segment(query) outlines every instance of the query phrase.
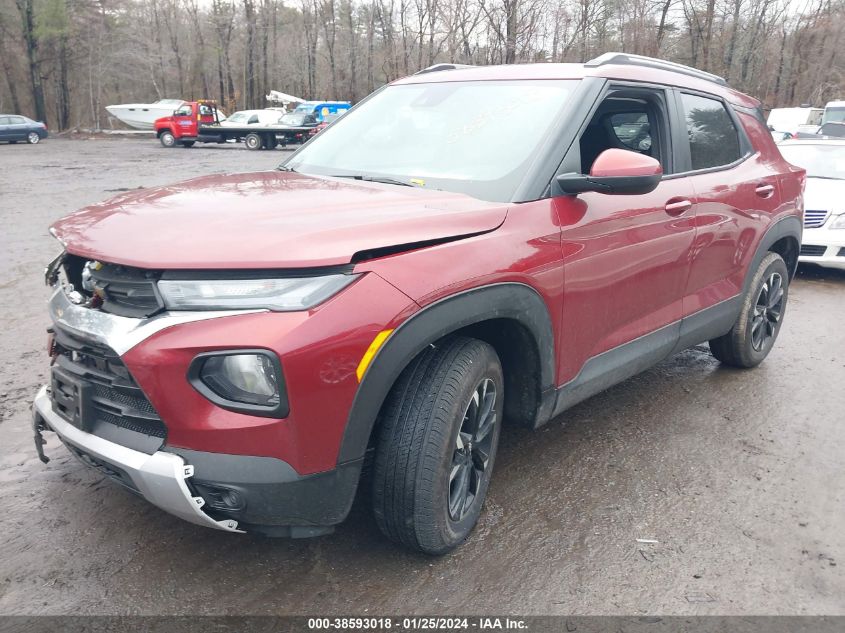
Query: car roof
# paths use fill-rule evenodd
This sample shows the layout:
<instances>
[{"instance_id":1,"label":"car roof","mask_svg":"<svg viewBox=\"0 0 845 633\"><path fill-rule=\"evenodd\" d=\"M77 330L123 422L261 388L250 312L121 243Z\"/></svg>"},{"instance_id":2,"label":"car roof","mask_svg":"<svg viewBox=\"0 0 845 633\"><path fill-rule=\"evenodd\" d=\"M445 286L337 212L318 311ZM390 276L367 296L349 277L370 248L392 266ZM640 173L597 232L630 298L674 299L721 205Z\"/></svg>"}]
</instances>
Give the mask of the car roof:
<instances>
[{"instance_id":1,"label":"car roof","mask_svg":"<svg viewBox=\"0 0 845 633\"><path fill-rule=\"evenodd\" d=\"M607 79L633 81L672 86L709 93L721 97L730 102L743 107L756 108L760 106L760 101L715 81L682 73L672 69L625 63L605 63L593 66L577 63L533 63L491 66L476 66L447 68L410 76L397 80L394 85L466 81L505 80L537 80L582 79L586 77L597 77Z\"/></svg>"}]
</instances>

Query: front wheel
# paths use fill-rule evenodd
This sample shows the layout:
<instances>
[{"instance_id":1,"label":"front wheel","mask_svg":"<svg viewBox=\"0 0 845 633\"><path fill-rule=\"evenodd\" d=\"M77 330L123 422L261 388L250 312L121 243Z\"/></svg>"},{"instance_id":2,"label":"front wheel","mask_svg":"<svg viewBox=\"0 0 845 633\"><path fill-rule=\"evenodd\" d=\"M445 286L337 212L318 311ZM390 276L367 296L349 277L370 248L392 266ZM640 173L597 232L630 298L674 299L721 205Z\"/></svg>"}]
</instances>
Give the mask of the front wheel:
<instances>
[{"instance_id":1,"label":"front wheel","mask_svg":"<svg viewBox=\"0 0 845 633\"><path fill-rule=\"evenodd\" d=\"M730 331L726 334L709 342L712 354L722 363L739 368L751 368L762 362L770 352L780 331L783 321L788 296L789 274L785 261L778 253L770 252L763 258L753 276L743 301L739 317Z\"/></svg>"},{"instance_id":2,"label":"front wheel","mask_svg":"<svg viewBox=\"0 0 845 633\"><path fill-rule=\"evenodd\" d=\"M36 144L40 142L40 136L35 132L30 132L27 137L27 142L30 144Z\"/></svg>"},{"instance_id":3,"label":"front wheel","mask_svg":"<svg viewBox=\"0 0 845 633\"><path fill-rule=\"evenodd\" d=\"M254 133L250 133L246 136L244 141L247 149L252 150L260 150L263 146L263 140L260 135Z\"/></svg>"},{"instance_id":4,"label":"front wheel","mask_svg":"<svg viewBox=\"0 0 845 633\"><path fill-rule=\"evenodd\" d=\"M380 430L374 463L372 496L375 518L381 530L391 539L413 549L433 555L446 553L464 541L476 525L487 493L499 439L503 407L504 387L502 370L496 351L486 342L463 337L449 337L427 348L403 372L388 397L380 417Z\"/></svg>"},{"instance_id":5,"label":"front wheel","mask_svg":"<svg viewBox=\"0 0 845 633\"><path fill-rule=\"evenodd\" d=\"M171 148L176 146L176 137L169 131L165 131L160 134L159 139L162 146L166 148Z\"/></svg>"}]
</instances>

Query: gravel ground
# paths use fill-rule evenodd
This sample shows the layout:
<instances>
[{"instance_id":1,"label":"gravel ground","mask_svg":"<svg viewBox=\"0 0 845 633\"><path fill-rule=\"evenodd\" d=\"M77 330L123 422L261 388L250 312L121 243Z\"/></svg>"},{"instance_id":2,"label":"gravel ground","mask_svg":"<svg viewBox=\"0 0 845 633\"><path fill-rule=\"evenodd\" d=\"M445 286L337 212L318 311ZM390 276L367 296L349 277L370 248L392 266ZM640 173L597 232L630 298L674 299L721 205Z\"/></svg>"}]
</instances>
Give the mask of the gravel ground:
<instances>
[{"instance_id":1,"label":"gravel ground","mask_svg":"<svg viewBox=\"0 0 845 633\"><path fill-rule=\"evenodd\" d=\"M46 467L36 459L29 424L29 402L47 376L43 266L58 249L46 231L49 223L68 212L127 189L152 186L207 173L271 168L283 158L284 152L250 152L232 145L165 150L152 139L48 140L36 146L0 146L0 316L3 362L0 376L0 614L263 614L347 613L698 614L845 614L845 423L845 335L840 318L845 310L845 274L803 269L792 287L785 327L770 358L755 371L720 368L704 347L692 349L582 404L538 432L506 429L488 502L473 538L450 557L432 559L410 554L383 540L361 499L347 522L329 537L300 541L229 535L180 522L112 484L74 460L49 434L47 452L54 458Z\"/></svg>"}]
</instances>

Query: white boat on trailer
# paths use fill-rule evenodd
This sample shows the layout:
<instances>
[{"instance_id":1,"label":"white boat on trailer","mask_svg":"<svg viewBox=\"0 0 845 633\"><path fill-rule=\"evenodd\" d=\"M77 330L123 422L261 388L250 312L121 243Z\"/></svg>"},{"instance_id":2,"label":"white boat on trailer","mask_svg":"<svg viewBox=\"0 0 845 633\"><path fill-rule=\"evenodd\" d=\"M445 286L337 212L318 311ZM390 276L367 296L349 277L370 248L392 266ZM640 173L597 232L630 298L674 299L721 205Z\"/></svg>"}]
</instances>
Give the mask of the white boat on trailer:
<instances>
[{"instance_id":1,"label":"white boat on trailer","mask_svg":"<svg viewBox=\"0 0 845 633\"><path fill-rule=\"evenodd\" d=\"M156 102L146 104L140 103L105 106L109 114L129 126L141 130L152 130L154 121L159 118L172 115L175 110L186 102L180 99L162 99Z\"/></svg>"}]
</instances>

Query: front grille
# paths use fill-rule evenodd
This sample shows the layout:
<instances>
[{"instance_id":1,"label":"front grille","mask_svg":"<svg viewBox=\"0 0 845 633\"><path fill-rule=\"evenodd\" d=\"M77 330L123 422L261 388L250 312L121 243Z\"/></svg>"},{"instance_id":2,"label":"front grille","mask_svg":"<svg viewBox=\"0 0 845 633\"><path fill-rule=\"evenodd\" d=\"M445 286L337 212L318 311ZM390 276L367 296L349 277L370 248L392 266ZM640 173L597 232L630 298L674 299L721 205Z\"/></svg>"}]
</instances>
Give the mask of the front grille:
<instances>
[{"instance_id":1,"label":"front grille","mask_svg":"<svg viewBox=\"0 0 845 633\"><path fill-rule=\"evenodd\" d=\"M165 425L116 352L104 345L79 336L57 325L54 329L56 358L53 373L53 390L54 410L68 421L88 432L151 454L159 449L167 435Z\"/></svg>"},{"instance_id":2,"label":"front grille","mask_svg":"<svg viewBox=\"0 0 845 633\"><path fill-rule=\"evenodd\" d=\"M157 289L155 272L111 264L92 263L86 267L91 280L88 284L102 300L101 310L119 315L138 318L150 316L161 310L164 306ZM86 285L83 273L83 289Z\"/></svg>"},{"instance_id":3,"label":"front grille","mask_svg":"<svg viewBox=\"0 0 845 633\"><path fill-rule=\"evenodd\" d=\"M829 212L825 210L805 210L804 215L804 228L817 228L822 226L826 221Z\"/></svg>"},{"instance_id":4,"label":"front grille","mask_svg":"<svg viewBox=\"0 0 845 633\"><path fill-rule=\"evenodd\" d=\"M800 256L823 256L828 247L821 245L802 245L800 249Z\"/></svg>"}]
</instances>

